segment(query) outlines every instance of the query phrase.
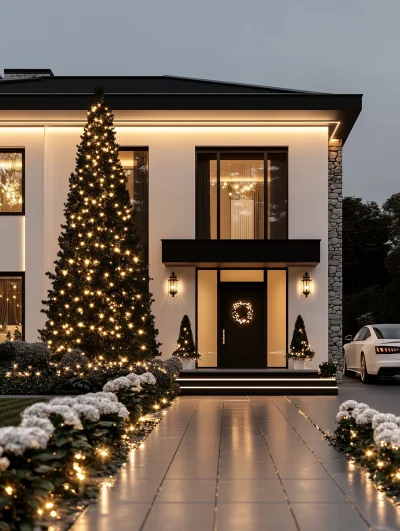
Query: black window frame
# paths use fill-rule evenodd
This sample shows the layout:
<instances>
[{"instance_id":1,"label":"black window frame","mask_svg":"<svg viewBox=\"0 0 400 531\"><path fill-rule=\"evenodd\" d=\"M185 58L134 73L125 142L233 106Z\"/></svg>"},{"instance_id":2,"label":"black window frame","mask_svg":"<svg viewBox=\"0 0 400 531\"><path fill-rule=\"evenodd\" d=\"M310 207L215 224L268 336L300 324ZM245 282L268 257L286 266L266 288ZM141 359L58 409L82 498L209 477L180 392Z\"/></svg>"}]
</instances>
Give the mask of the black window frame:
<instances>
[{"instance_id":1,"label":"black window frame","mask_svg":"<svg viewBox=\"0 0 400 531\"><path fill-rule=\"evenodd\" d=\"M22 206L20 212L0 212L0 216L25 216L25 148L1 147L0 148L0 153L22 153L22 180L21 184Z\"/></svg>"},{"instance_id":2,"label":"black window frame","mask_svg":"<svg viewBox=\"0 0 400 531\"><path fill-rule=\"evenodd\" d=\"M205 147L196 145L195 152L195 231L196 239L202 239L199 234L199 229L200 225L199 220L200 213L198 207L199 203L198 198L198 154L212 154L216 156L217 166L217 235L216 240L222 240L220 236L220 155L232 153L237 154L241 153L248 154L264 154L264 238L260 241L268 240L266 226L267 228L267 209L265 207L268 203L267 168L267 163L269 155L276 153L286 155L286 165L285 167L287 208L286 217L286 237L280 239L287 240L289 237L289 174L288 170L289 166L289 150L288 146L279 147L262 147L258 146L254 147L249 146L241 147L227 147L209 146Z\"/></svg>"},{"instance_id":3,"label":"black window frame","mask_svg":"<svg viewBox=\"0 0 400 531\"><path fill-rule=\"evenodd\" d=\"M148 266L149 262L149 247L150 243L149 222L149 190L150 168L150 151L149 146L118 146L118 152L127 151L143 151L147 152L147 160L148 164L147 177L146 196L147 206L146 204L147 212L146 218L147 232L147 245L143 245L141 241L140 235L140 231L136 220L136 227L138 232L139 240L143 248L145 261Z\"/></svg>"},{"instance_id":4,"label":"black window frame","mask_svg":"<svg viewBox=\"0 0 400 531\"><path fill-rule=\"evenodd\" d=\"M25 271L0 271L0 279L4 277L12 277L21 278L21 289L22 309L21 316L22 336L22 340L25 340L26 332L25 328L26 324L25 313Z\"/></svg>"}]
</instances>

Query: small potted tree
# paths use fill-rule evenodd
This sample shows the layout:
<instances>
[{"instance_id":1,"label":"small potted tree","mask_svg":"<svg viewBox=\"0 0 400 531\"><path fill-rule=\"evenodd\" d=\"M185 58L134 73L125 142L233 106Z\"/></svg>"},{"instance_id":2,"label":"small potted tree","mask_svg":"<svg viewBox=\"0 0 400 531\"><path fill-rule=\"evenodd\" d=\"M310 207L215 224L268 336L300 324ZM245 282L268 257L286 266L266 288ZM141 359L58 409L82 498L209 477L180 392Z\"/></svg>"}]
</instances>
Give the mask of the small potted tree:
<instances>
[{"instance_id":1,"label":"small potted tree","mask_svg":"<svg viewBox=\"0 0 400 531\"><path fill-rule=\"evenodd\" d=\"M296 321L289 352L287 355L288 360L293 362L293 370L300 370L305 368L305 359L314 359L315 353L311 348L308 340L304 322L302 316L298 315Z\"/></svg>"},{"instance_id":2,"label":"small potted tree","mask_svg":"<svg viewBox=\"0 0 400 531\"><path fill-rule=\"evenodd\" d=\"M190 320L186 314L182 320L176 349L173 353L173 355L179 357L181 360L184 370L190 370L195 369L195 361L200 358L200 354L197 352L196 347L194 343Z\"/></svg>"}]
</instances>

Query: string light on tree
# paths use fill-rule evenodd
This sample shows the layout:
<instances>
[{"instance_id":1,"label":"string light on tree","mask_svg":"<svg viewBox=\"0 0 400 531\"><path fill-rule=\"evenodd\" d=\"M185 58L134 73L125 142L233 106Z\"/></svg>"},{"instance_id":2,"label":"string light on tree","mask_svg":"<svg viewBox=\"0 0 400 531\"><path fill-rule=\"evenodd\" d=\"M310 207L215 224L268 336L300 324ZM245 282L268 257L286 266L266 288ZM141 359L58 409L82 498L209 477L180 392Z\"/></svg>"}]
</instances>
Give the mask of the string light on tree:
<instances>
[{"instance_id":1,"label":"string light on tree","mask_svg":"<svg viewBox=\"0 0 400 531\"><path fill-rule=\"evenodd\" d=\"M65 220L59 240L60 247L54 273L47 273L52 282L44 310L48 318L44 329L40 331L41 338L54 352L62 354L72 348L78 347L91 358L106 353L116 359L129 351L131 360L146 358L158 354L157 331L154 326L154 317L151 312L152 297L148 290L149 283L148 268L144 260L144 253L139 244L134 215L126 185L127 178L120 162L113 124L113 115L104 102L104 95L102 89L97 89L91 106L87 114L87 122L78 147L76 170L70 177L68 198L64 208Z\"/></svg>"}]
</instances>

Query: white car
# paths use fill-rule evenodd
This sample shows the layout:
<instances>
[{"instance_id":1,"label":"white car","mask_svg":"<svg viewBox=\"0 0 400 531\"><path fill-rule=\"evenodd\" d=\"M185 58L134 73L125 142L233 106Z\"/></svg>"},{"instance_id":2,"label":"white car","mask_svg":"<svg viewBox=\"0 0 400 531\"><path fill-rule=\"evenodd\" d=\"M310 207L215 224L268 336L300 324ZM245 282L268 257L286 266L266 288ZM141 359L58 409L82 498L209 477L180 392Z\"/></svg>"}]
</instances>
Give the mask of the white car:
<instances>
[{"instance_id":1,"label":"white car","mask_svg":"<svg viewBox=\"0 0 400 531\"><path fill-rule=\"evenodd\" d=\"M343 354L343 373L348 375L350 370L361 374L361 379L363 383L368 383L374 378L381 376L391 376L400 375L400 324L373 324L361 328L354 338L351 336L346 336L344 340L349 342L344 345Z\"/></svg>"}]
</instances>

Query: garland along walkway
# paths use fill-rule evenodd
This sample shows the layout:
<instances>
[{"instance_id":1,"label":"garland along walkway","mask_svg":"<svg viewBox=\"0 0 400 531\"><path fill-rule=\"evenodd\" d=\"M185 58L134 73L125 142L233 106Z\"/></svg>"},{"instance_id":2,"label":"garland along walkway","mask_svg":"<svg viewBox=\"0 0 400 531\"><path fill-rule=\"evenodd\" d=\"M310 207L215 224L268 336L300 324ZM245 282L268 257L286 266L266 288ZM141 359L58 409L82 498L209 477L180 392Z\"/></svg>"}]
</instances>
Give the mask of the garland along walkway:
<instances>
[{"instance_id":1,"label":"garland along walkway","mask_svg":"<svg viewBox=\"0 0 400 531\"><path fill-rule=\"evenodd\" d=\"M362 476L347 463L346 459L321 438L321 434L287 397L222 397L184 397L179 400L140 448L131 454L130 461L123 466L112 489L104 491L97 504L90 507L74 524L72 531L187 531L308 531L312 530L335 531L351 530L356 531L389 531L400 528L400 513ZM334 401L337 407L341 400L331 397L310 397L309 400L327 402Z\"/></svg>"}]
</instances>

